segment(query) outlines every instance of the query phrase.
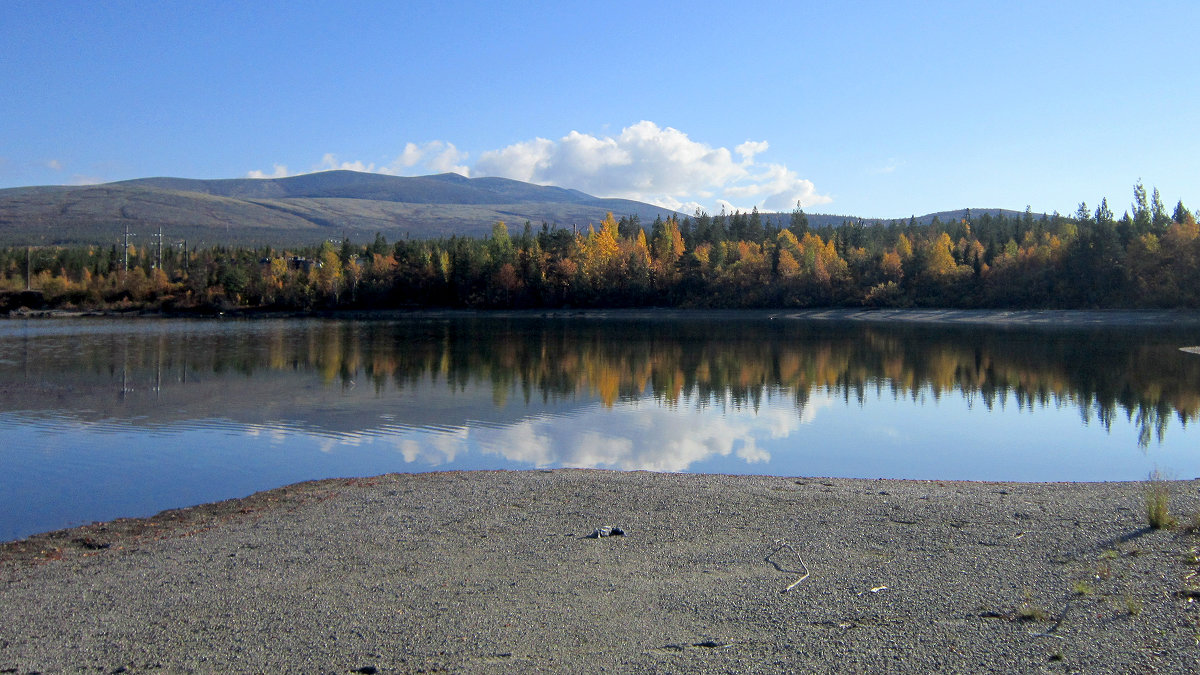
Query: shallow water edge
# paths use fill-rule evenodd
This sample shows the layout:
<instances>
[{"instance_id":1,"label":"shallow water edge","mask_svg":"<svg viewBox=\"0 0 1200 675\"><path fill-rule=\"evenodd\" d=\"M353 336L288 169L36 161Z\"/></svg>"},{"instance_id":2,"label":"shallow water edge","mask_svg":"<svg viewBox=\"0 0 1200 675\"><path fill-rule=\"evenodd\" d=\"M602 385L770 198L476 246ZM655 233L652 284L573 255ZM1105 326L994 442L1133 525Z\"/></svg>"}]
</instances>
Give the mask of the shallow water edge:
<instances>
[{"instance_id":1,"label":"shallow water edge","mask_svg":"<svg viewBox=\"0 0 1200 675\"><path fill-rule=\"evenodd\" d=\"M355 320L382 320L489 317L499 318L602 319L629 320L672 319L733 321L740 320L781 320L879 322L1008 326L1078 327L1095 326L1200 326L1200 310L1126 309L1075 310L1071 309L935 309L917 308L883 309L845 308L819 309L687 309L651 308L487 310L447 309L321 311L304 313L241 309L215 314L193 314L110 312L77 312L53 310L7 314L0 319L25 320L37 319L124 318L134 319L191 318L211 319L216 317L249 319L320 318Z\"/></svg>"}]
</instances>

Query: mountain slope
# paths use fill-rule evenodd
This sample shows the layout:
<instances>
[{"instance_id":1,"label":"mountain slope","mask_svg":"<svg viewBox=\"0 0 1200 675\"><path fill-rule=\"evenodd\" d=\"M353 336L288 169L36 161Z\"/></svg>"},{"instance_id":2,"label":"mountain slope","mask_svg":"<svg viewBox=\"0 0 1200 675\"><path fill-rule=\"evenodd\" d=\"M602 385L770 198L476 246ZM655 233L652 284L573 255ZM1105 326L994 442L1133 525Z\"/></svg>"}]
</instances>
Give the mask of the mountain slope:
<instances>
[{"instance_id":1,"label":"mountain slope","mask_svg":"<svg viewBox=\"0 0 1200 675\"><path fill-rule=\"evenodd\" d=\"M910 221L910 217L896 218L864 218L856 216L808 213L806 216L811 227L839 226L846 222L862 222L868 225L906 225ZM957 209L959 210L944 211L917 216L911 216L911 220L917 225L930 225L935 218L942 223L954 222L967 217L968 209ZM1022 216L1025 212L996 208L969 209L971 217L977 218L986 214L994 217L1002 215L1007 218L1016 218ZM790 223L791 213L764 213L763 218L785 226ZM1040 219L1044 214L1034 212L1033 216Z\"/></svg>"},{"instance_id":2,"label":"mountain slope","mask_svg":"<svg viewBox=\"0 0 1200 675\"><path fill-rule=\"evenodd\" d=\"M92 186L47 186L0 190L0 244L109 243L118 240L127 225L135 233L148 234L160 227L168 239L186 239L198 245L225 243L297 244L347 236L362 242L380 232L389 238L460 235L476 236L488 233L499 219L519 228L526 220L538 225L543 222L566 227L598 223L609 210L619 216L636 214L647 223L670 210L629 200L599 198L577 191L499 178L468 179L453 173L412 178L346 171L331 171L285 178L205 180L174 178L146 178Z\"/></svg>"},{"instance_id":3,"label":"mountain slope","mask_svg":"<svg viewBox=\"0 0 1200 675\"><path fill-rule=\"evenodd\" d=\"M347 237L357 242L369 241L378 231L391 240L405 237L424 238L455 235L480 236L488 234L496 221L505 221L514 231L528 221L539 227L543 222L564 227L597 224L609 211L619 216L637 215L647 227L658 216L668 217L672 211L636 201L598 198L575 190L492 177L470 179L453 173L414 177L404 177L339 170L274 179L238 179L204 180L163 177L138 179L93 186L40 186L0 190L0 245L90 244L108 246L120 241L126 227L144 242L161 227L166 241L186 240L193 245L244 244L297 245ZM846 220L873 223L908 222L823 214L807 214L811 226L839 225ZM943 223L964 217L965 209L917 216L917 224L927 224L937 216ZM789 223L790 213L761 215L780 226ZM1001 209L973 210L975 215L1001 213ZM1020 215L1017 211L1002 211L1009 217Z\"/></svg>"}]
</instances>

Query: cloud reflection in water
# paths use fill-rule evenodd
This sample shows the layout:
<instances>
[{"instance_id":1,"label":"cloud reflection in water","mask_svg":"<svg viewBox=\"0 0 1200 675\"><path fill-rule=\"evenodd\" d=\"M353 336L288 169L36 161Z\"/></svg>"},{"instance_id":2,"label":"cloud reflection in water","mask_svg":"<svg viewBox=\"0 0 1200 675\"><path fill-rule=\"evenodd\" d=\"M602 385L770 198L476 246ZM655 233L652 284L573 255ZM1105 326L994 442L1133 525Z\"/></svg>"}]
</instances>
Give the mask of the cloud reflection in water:
<instances>
[{"instance_id":1,"label":"cloud reflection in water","mask_svg":"<svg viewBox=\"0 0 1200 675\"><path fill-rule=\"evenodd\" d=\"M393 441L406 462L449 467L458 459L469 456L473 450L518 464L536 467L602 468L670 472L686 471L695 464L719 457L736 457L749 464L770 462L771 454L760 446L760 441L785 439L815 418L817 409L834 404L830 397L814 396L801 412L790 402L766 402L756 411L746 406L734 407L726 400L723 415L692 405L664 406L650 399L621 403L610 408L597 404L566 415L542 415L525 418L506 425L483 425L397 438Z\"/></svg>"}]
</instances>

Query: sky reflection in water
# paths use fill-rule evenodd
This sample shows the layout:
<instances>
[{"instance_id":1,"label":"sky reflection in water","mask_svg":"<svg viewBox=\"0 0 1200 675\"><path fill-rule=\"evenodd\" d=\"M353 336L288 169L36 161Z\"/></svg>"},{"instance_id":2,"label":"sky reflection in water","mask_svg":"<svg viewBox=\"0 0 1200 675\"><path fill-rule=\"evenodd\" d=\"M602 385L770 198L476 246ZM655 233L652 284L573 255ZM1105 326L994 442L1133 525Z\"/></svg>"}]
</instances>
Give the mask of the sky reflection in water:
<instances>
[{"instance_id":1,"label":"sky reflection in water","mask_svg":"<svg viewBox=\"0 0 1200 675\"><path fill-rule=\"evenodd\" d=\"M0 538L8 539L54 528L221 499L308 479L401 471L594 467L610 469L893 478L1016 480L1138 480L1157 468L1179 477L1200 477L1200 449L1193 423L1200 405L1200 358L1177 351L1187 337L1166 331L1042 332L764 323L465 320L373 323L314 321L7 324L0 328L0 467Z\"/></svg>"}]
</instances>

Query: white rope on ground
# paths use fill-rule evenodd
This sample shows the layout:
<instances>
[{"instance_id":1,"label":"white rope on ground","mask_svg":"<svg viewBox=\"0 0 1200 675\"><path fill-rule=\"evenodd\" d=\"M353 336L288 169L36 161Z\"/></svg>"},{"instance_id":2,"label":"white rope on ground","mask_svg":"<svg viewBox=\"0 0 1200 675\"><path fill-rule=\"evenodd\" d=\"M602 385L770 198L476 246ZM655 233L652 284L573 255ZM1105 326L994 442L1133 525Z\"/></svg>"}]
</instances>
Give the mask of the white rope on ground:
<instances>
[{"instance_id":1,"label":"white rope on ground","mask_svg":"<svg viewBox=\"0 0 1200 675\"><path fill-rule=\"evenodd\" d=\"M803 575L780 593L786 593L790 591L810 576L809 569L800 554L789 544L783 540L777 539L772 541L776 545L776 549L765 559L769 562L778 570L783 572L800 574L799 570L786 570L770 558L785 548L793 553L796 557L803 569Z\"/></svg>"}]
</instances>

